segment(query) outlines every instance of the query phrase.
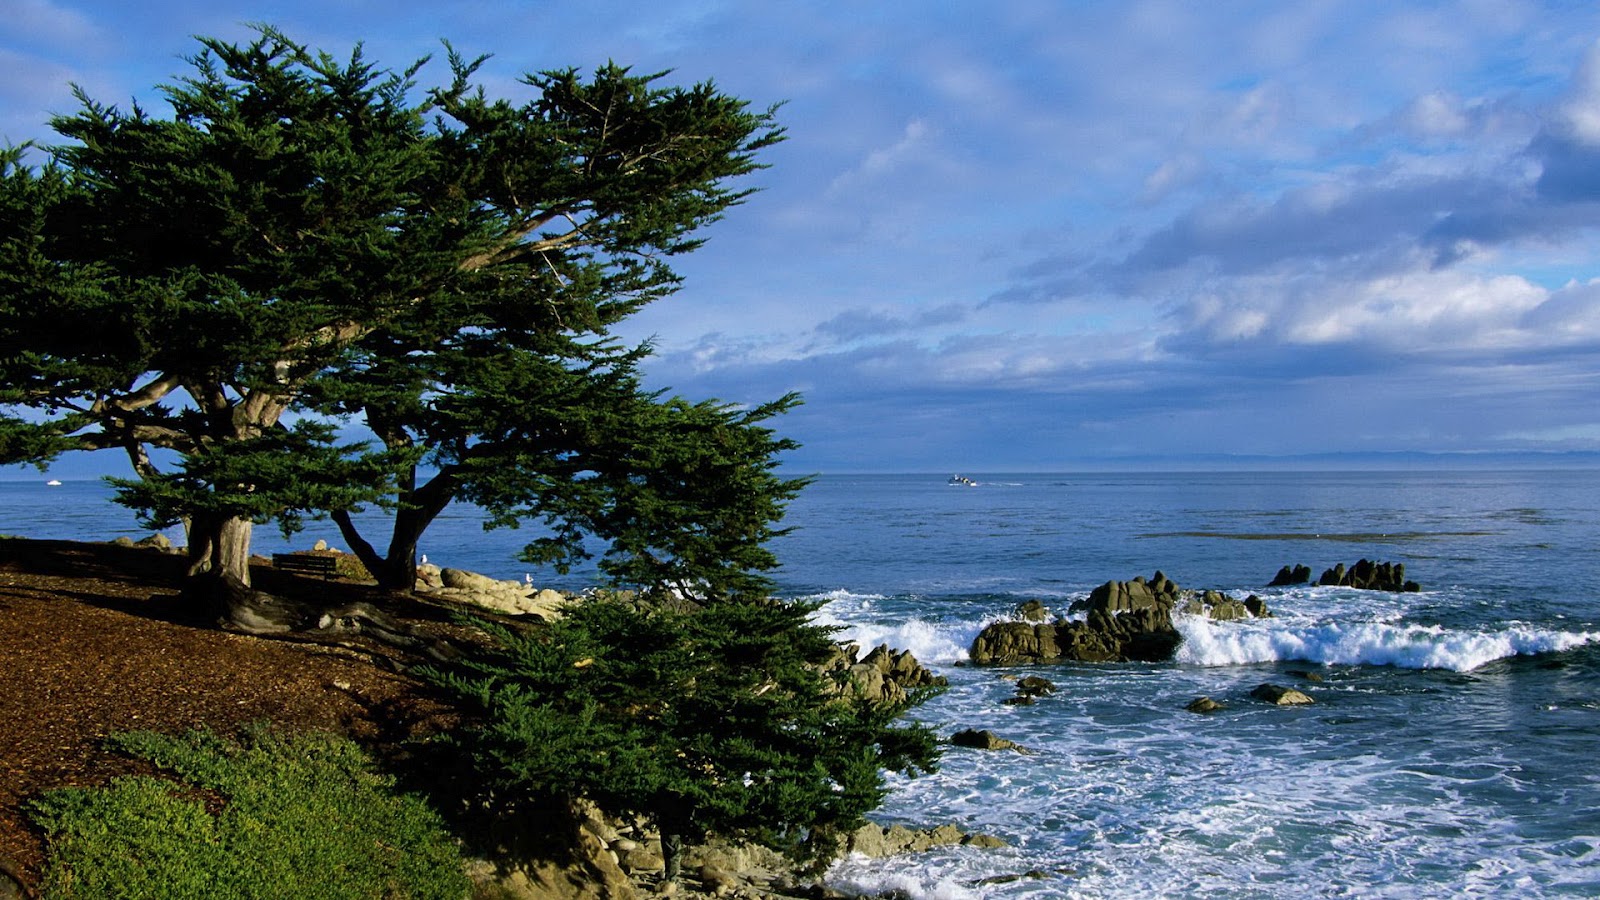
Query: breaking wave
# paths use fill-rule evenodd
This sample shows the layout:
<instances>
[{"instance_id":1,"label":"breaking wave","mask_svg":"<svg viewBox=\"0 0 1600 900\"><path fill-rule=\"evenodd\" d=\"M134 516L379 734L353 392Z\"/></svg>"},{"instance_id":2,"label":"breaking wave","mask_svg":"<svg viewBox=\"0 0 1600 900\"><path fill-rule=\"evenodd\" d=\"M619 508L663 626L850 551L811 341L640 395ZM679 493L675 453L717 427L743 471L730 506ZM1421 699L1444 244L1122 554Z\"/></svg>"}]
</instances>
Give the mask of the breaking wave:
<instances>
[{"instance_id":1,"label":"breaking wave","mask_svg":"<svg viewBox=\"0 0 1600 900\"><path fill-rule=\"evenodd\" d=\"M1343 665L1383 665L1415 669L1441 669L1466 672L1498 660L1516 656L1560 652L1600 641L1600 632L1561 632L1514 625L1491 631L1452 630L1445 627L1374 622L1346 624L1280 625L1271 621L1220 624L1197 616L1179 616L1174 623L1184 638L1175 658L1177 662L1205 666L1221 666L1290 661Z\"/></svg>"}]
</instances>

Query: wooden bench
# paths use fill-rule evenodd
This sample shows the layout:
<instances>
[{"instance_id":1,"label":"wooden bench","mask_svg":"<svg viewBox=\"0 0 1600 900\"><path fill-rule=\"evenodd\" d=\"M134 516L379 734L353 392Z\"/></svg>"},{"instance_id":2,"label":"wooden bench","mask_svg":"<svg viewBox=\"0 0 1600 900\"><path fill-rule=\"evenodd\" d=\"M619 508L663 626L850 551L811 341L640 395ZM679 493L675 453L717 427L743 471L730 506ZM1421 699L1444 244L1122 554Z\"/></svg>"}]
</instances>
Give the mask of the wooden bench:
<instances>
[{"instance_id":1,"label":"wooden bench","mask_svg":"<svg viewBox=\"0 0 1600 900\"><path fill-rule=\"evenodd\" d=\"M274 568L284 571L312 575L320 575L325 578L331 578L337 574L337 558L330 556L299 554L273 554L272 560Z\"/></svg>"}]
</instances>

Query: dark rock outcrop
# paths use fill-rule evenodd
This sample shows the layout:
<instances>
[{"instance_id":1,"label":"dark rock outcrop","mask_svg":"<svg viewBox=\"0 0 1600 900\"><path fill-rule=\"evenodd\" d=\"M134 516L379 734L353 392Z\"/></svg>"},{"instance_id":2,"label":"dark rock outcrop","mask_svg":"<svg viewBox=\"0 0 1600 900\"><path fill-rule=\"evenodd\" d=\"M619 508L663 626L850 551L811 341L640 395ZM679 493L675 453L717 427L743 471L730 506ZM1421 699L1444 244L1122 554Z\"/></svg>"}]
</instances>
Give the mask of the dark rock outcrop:
<instances>
[{"instance_id":1,"label":"dark rock outcrop","mask_svg":"<svg viewBox=\"0 0 1600 900\"><path fill-rule=\"evenodd\" d=\"M1397 592L1414 592L1422 590L1416 582L1405 580L1405 568L1403 563L1378 562L1362 559L1347 568L1342 562L1324 571L1315 583L1321 586L1340 586L1361 589ZM1286 565L1280 569L1268 587L1287 586L1311 583L1311 569L1303 565L1296 565L1292 568Z\"/></svg>"},{"instance_id":2,"label":"dark rock outcrop","mask_svg":"<svg viewBox=\"0 0 1600 900\"><path fill-rule=\"evenodd\" d=\"M826 683L836 695L851 695L875 704L883 703L896 704L904 702L910 690L946 686L949 680L935 674L924 666L908 651L894 651L886 645L880 645L858 660L859 648L855 643L837 644L833 656L820 667Z\"/></svg>"},{"instance_id":3,"label":"dark rock outcrop","mask_svg":"<svg viewBox=\"0 0 1600 900\"><path fill-rule=\"evenodd\" d=\"M1406 581L1404 563L1378 563L1362 558L1348 569L1341 563L1323 573L1318 582L1322 586L1343 586L1359 589L1398 592L1416 592L1421 590L1420 585L1413 581Z\"/></svg>"},{"instance_id":4,"label":"dark rock outcrop","mask_svg":"<svg viewBox=\"0 0 1600 900\"><path fill-rule=\"evenodd\" d=\"M1182 639L1171 621L1174 610L1219 619L1234 619L1272 614L1258 597L1241 602L1215 591L1197 592L1185 591L1159 571L1149 580L1139 576L1131 581L1110 581L1094 589L1087 599L1072 604L1068 614L1084 613L1083 619L1058 619L1053 622L1010 621L991 623L976 638L969 653L974 663L1004 665L1062 661L1106 662L1117 661L1159 661L1170 659Z\"/></svg>"},{"instance_id":5,"label":"dark rock outcrop","mask_svg":"<svg viewBox=\"0 0 1600 900\"><path fill-rule=\"evenodd\" d=\"M965 729L952 735L948 742L953 746L984 750L1023 750L1019 745L1009 740L1001 738L988 730Z\"/></svg>"},{"instance_id":6,"label":"dark rock outcrop","mask_svg":"<svg viewBox=\"0 0 1600 900\"><path fill-rule=\"evenodd\" d=\"M1278 572L1268 585L1269 587L1299 585L1309 583L1313 571L1307 566L1297 565L1292 567L1285 565Z\"/></svg>"},{"instance_id":7,"label":"dark rock outcrop","mask_svg":"<svg viewBox=\"0 0 1600 900\"><path fill-rule=\"evenodd\" d=\"M1264 683L1251 691L1251 696L1256 699L1271 704L1283 706L1288 705L1308 705L1315 702L1311 697L1293 688L1268 683Z\"/></svg>"}]
</instances>

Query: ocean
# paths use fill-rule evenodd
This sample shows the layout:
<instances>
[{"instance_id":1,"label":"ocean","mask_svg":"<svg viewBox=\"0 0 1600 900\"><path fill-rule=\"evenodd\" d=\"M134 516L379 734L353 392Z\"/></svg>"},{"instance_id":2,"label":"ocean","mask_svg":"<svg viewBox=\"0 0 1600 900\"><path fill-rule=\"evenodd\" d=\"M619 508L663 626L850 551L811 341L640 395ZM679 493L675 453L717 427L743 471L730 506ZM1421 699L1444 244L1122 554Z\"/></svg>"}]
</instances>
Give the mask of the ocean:
<instances>
[{"instance_id":1,"label":"ocean","mask_svg":"<svg viewBox=\"0 0 1600 900\"><path fill-rule=\"evenodd\" d=\"M867 649L881 642L909 650L950 681L950 689L914 713L944 734L981 727L1022 745L1026 752L949 749L937 774L896 779L879 821L917 826L949 822L1008 841L1005 850L948 849L888 860L845 859L827 873L835 887L866 892L898 890L917 898L1597 897L1600 886L1600 470L970 475L976 486L947 485L946 475L823 475L789 509L791 533L777 540L780 594L822 604L818 617ZM1012 616L1019 602L1037 598L1059 612L1101 583L1159 571L1183 586L1265 598L1274 618L1224 623L1179 618L1184 641L1174 662L1155 664L1072 664L1013 669L967 666L966 649L985 624ZM93 540L145 534L99 482L0 482L0 533ZM585 587L583 573L560 579L515 561L528 532L483 532L471 508L452 507L422 542L431 561L554 587ZM1420 593L1385 593L1316 586L1264 587L1283 564L1322 569L1363 559L1403 563ZM318 523L287 542L270 527L257 529L258 553L341 540L330 524ZM1278 708L1250 699L1250 689L1267 682L1295 686L1315 699L1310 707ZM1048 677L1058 691L1030 706L1005 705L1020 674ZM1227 707L1205 716L1183 709L1202 694Z\"/></svg>"}]
</instances>

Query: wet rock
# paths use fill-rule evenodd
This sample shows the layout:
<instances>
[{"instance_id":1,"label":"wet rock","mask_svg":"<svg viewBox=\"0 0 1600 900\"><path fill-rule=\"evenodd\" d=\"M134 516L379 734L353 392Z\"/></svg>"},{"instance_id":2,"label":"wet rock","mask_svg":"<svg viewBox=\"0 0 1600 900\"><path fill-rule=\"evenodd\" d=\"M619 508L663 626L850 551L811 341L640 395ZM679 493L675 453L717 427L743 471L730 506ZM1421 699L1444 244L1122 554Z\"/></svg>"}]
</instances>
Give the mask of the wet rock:
<instances>
[{"instance_id":1,"label":"wet rock","mask_svg":"<svg viewBox=\"0 0 1600 900\"><path fill-rule=\"evenodd\" d=\"M1267 683L1259 686L1251 691L1251 696L1256 699L1268 703L1281 706L1290 705L1308 705L1315 702L1311 697L1295 689L1284 686Z\"/></svg>"},{"instance_id":2,"label":"wet rock","mask_svg":"<svg viewBox=\"0 0 1600 900\"><path fill-rule=\"evenodd\" d=\"M966 729L952 735L948 742L953 746L985 750L1022 750L1020 745L996 735L991 731L985 730Z\"/></svg>"},{"instance_id":3,"label":"wet rock","mask_svg":"<svg viewBox=\"0 0 1600 900\"><path fill-rule=\"evenodd\" d=\"M1182 639L1171 620L1175 609L1219 619L1240 619L1255 615L1271 615L1258 597L1253 607L1219 592L1186 592L1159 570L1148 580L1141 576L1129 581L1109 581L1094 589L1086 599L1073 603L1068 614L1083 613L1084 619L1059 619L1055 622L1009 621L992 623L978 635L968 653L976 664L1007 665L1054 662L1064 660L1088 662L1133 661L1164 661L1171 658Z\"/></svg>"},{"instance_id":4,"label":"wet rock","mask_svg":"<svg viewBox=\"0 0 1600 900\"><path fill-rule=\"evenodd\" d=\"M908 651L896 651L881 644L858 661L859 647L852 643L842 643L835 646L834 654L819 667L827 685L835 696L852 695L876 704L896 704L906 702L910 690L946 686L949 679L936 675L923 665Z\"/></svg>"},{"instance_id":5,"label":"wet rock","mask_svg":"<svg viewBox=\"0 0 1600 900\"><path fill-rule=\"evenodd\" d=\"M1358 589L1397 592L1416 592L1422 589L1416 582L1406 580L1404 563L1378 562L1362 559L1347 569L1342 562L1323 573L1319 579L1319 585L1349 587Z\"/></svg>"},{"instance_id":6,"label":"wet rock","mask_svg":"<svg viewBox=\"0 0 1600 900\"><path fill-rule=\"evenodd\" d=\"M1214 700L1208 696L1201 696L1190 702L1185 708L1189 712L1200 714L1207 714L1225 709L1224 705Z\"/></svg>"},{"instance_id":7,"label":"wet rock","mask_svg":"<svg viewBox=\"0 0 1600 900\"><path fill-rule=\"evenodd\" d=\"M1036 623L1047 622L1051 617L1050 610L1040 600L1030 600L1018 606L1017 613L1018 617L1024 621Z\"/></svg>"},{"instance_id":8,"label":"wet rock","mask_svg":"<svg viewBox=\"0 0 1600 900\"><path fill-rule=\"evenodd\" d=\"M1056 685L1047 679L1037 676L1027 676L1020 679L1017 683L1016 692L1018 696L1038 697L1051 695L1056 692Z\"/></svg>"},{"instance_id":9,"label":"wet rock","mask_svg":"<svg viewBox=\"0 0 1600 900\"><path fill-rule=\"evenodd\" d=\"M1298 585L1309 583L1313 571L1308 567L1303 565L1296 565L1292 567L1285 565L1278 572L1268 585L1269 587Z\"/></svg>"},{"instance_id":10,"label":"wet rock","mask_svg":"<svg viewBox=\"0 0 1600 900\"><path fill-rule=\"evenodd\" d=\"M846 853L857 853L873 858L925 851L940 846L967 846L989 849L1007 846L1003 840L990 836L969 834L954 825L944 825L930 829L910 829L898 824L886 828L869 823L844 838L841 850Z\"/></svg>"}]
</instances>

